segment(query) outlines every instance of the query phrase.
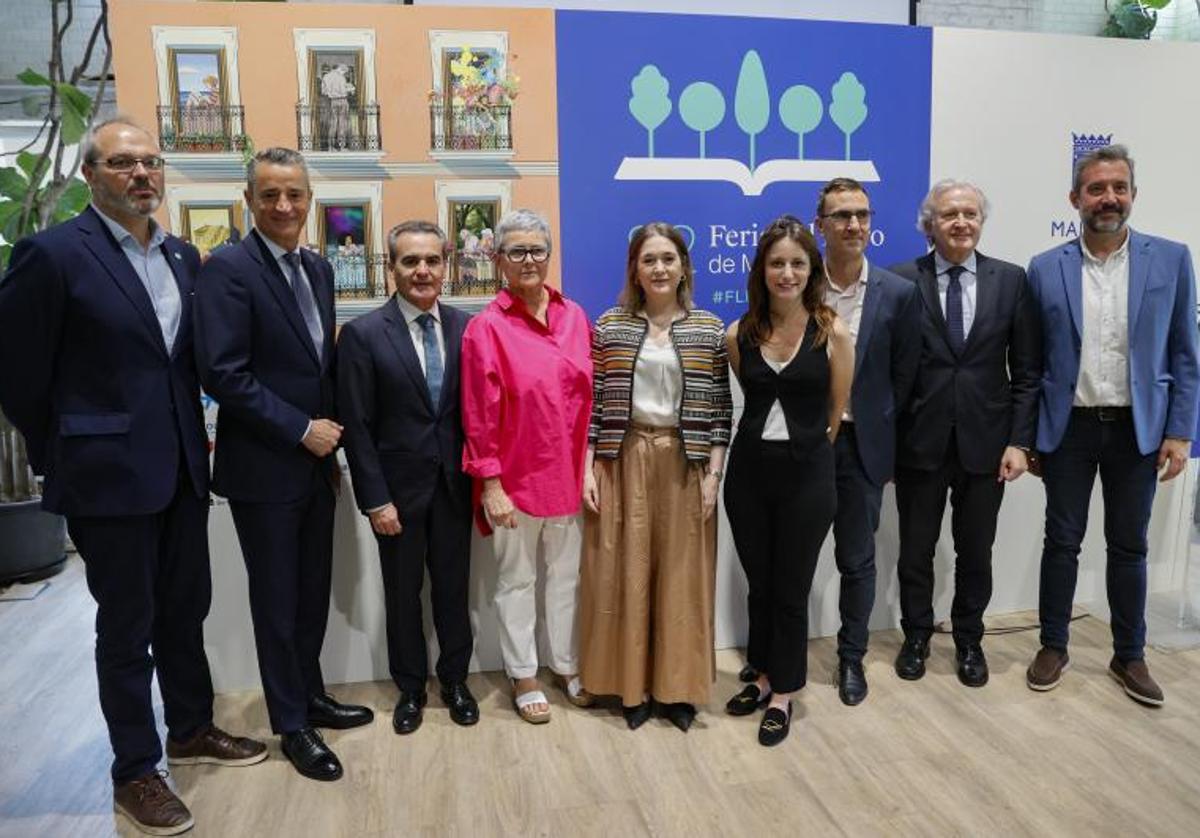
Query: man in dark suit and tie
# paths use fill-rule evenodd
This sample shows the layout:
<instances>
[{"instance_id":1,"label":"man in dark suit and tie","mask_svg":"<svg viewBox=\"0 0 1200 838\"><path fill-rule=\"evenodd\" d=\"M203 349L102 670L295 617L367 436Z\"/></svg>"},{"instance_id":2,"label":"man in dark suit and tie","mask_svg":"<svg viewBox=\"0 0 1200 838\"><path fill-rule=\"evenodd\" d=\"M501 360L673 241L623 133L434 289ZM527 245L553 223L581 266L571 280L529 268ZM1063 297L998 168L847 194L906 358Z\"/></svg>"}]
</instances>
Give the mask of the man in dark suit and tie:
<instances>
[{"instance_id":1,"label":"man in dark suit and tie","mask_svg":"<svg viewBox=\"0 0 1200 838\"><path fill-rule=\"evenodd\" d=\"M935 184L921 204L918 223L935 249L918 259L892 268L896 273L914 282L922 297L922 356L911 398L899 421L896 484L900 537L898 571L904 643L894 663L898 676L912 681L923 677L933 628L934 555L949 492L956 559L952 625L959 681L975 688L988 683L988 666L982 649L983 615L992 593L991 553L1004 486L1028 470L1027 453L1033 445L1041 367L1040 329L1023 268L979 253L976 249L987 214L987 202L981 190L969 183L947 180Z\"/></svg>"},{"instance_id":2,"label":"man in dark suit and tie","mask_svg":"<svg viewBox=\"0 0 1200 838\"><path fill-rule=\"evenodd\" d=\"M335 421L334 276L328 261L298 245L312 196L304 157L290 149L272 148L259 152L248 166L246 197L256 228L239 243L213 253L203 266L197 284L195 312L197 362L204 388L219 404L213 483L214 492L228 498L247 570L258 659L272 730L281 735L282 750L302 775L319 780L337 780L342 774L341 764L314 728L350 728L372 721L369 708L340 704L326 693L319 663L329 608L334 510L339 472L335 451L343 428Z\"/></svg>"},{"instance_id":3,"label":"man in dark suit and tie","mask_svg":"<svg viewBox=\"0 0 1200 838\"><path fill-rule=\"evenodd\" d=\"M1098 471L1103 495L1107 554L1106 580L1114 651L1108 671L1134 701L1153 706L1164 703L1163 691L1151 676L1144 658L1147 581L1147 533L1157 481L1173 480L1184 468L1196 427L1200 371L1197 358L1195 277L1191 256L1186 245L1133 231L1127 223L1136 194L1134 163L1123 145L1110 145L1077 159L1069 198L1081 218L1082 236L1034 257L1028 272L1044 335L1045 371L1041 381L1037 438L1047 503L1040 583L1041 648L1027 671L1027 686L1039 692L1055 688L1068 665L1069 622L1093 485Z\"/></svg>"},{"instance_id":4,"label":"man in dark suit and tie","mask_svg":"<svg viewBox=\"0 0 1200 838\"><path fill-rule=\"evenodd\" d=\"M153 137L125 117L117 117L97 125L81 147L82 171L92 191L92 205L79 216L17 243L0 289L0 407L25 437L30 464L45 480L42 507L66 516L70 534L85 564L88 587L96 603L96 662L100 701L113 751L114 808L143 830L169 836L192 828L193 818L156 769L162 754L152 703L151 678L157 670L168 732L168 763L246 765L266 759L265 744L228 735L212 724L213 689L203 643L203 624L212 598L207 535L208 454L193 355L191 315L194 276L200 261L196 249L165 232L151 217L163 197L163 161Z\"/></svg>"},{"instance_id":5,"label":"man in dark suit and tie","mask_svg":"<svg viewBox=\"0 0 1200 838\"><path fill-rule=\"evenodd\" d=\"M854 378L850 398L835 445L837 508L833 526L836 564L841 575L840 606L842 625L838 635L838 688L841 701L852 707L865 699L868 689L862 662L867 650L869 618L873 607L876 579L874 538L879 521L883 487L893 476L895 457L895 419L908 399L920 354L919 299L913 284L868 262L864 254L869 241L872 212L868 195L860 182L847 178L836 178L822 188L818 202L816 227L824 238L827 279L826 302L846 323L855 342Z\"/></svg>"},{"instance_id":6,"label":"man in dark suit and tie","mask_svg":"<svg viewBox=\"0 0 1200 838\"><path fill-rule=\"evenodd\" d=\"M338 386L340 414L357 503L377 536L384 584L390 671L401 694L392 718L395 732L408 735L421 725L428 675L427 647L422 624L421 593L426 563L431 577L431 600L439 647L437 670L442 696L455 723L473 726L479 719L478 707L466 684L472 641L468 596L472 510L470 480L461 470L463 439L459 402L460 346L468 315L438 301L445 273L446 237L439 227L426 221L407 221L393 228L388 235L389 259L397 294L381 307L343 327L338 346Z\"/></svg>"}]
</instances>

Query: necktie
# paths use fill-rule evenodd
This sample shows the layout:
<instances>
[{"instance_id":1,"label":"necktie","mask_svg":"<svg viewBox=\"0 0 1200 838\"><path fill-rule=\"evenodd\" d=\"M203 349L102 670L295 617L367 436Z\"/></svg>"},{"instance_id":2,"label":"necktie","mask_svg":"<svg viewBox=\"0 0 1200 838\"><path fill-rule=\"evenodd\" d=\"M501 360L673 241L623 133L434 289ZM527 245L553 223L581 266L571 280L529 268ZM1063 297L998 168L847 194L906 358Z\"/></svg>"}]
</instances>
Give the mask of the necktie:
<instances>
[{"instance_id":1,"label":"necktie","mask_svg":"<svg viewBox=\"0 0 1200 838\"><path fill-rule=\"evenodd\" d=\"M436 332L434 319L430 313L426 312L418 316L417 321L422 328L425 359L425 375L432 403L436 408L439 403L444 369Z\"/></svg>"},{"instance_id":2,"label":"necktie","mask_svg":"<svg viewBox=\"0 0 1200 838\"><path fill-rule=\"evenodd\" d=\"M945 313L951 348L957 354L961 353L965 342L962 296L962 287L959 279L966 269L960 265L953 265L947 271L949 279L946 295Z\"/></svg>"},{"instance_id":3,"label":"necktie","mask_svg":"<svg viewBox=\"0 0 1200 838\"><path fill-rule=\"evenodd\" d=\"M300 254L295 252L284 254L284 258L289 268L289 282L299 308L308 330L318 359L322 358L323 338L323 331L317 304L310 285L300 272Z\"/></svg>"}]
</instances>

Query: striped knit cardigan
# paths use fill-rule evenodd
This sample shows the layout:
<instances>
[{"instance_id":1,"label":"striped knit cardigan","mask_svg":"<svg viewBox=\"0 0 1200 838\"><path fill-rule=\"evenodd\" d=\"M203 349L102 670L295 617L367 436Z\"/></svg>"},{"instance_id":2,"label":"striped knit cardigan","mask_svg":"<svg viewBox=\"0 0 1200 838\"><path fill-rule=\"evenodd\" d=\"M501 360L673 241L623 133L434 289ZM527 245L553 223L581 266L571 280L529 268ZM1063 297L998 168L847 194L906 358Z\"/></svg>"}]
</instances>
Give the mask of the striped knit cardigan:
<instances>
[{"instance_id":1,"label":"striped knit cardigan","mask_svg":"<svg viewBox=\"0 0 1200 838\"><path fill-rule=\"evenodd\" d=\"M686 458L693 461L708 461L710 447L728 445L731 437L732 408L724 327L717 317L706 311L694 309L671 325L670 337L678 355L683 373L679 428ZM593 333L594 397L588 438L597 458L616 459L627 428L631 420L634 365L648 331L649 321L618 306L605 312L596 322Z\"/></svg>"}]
</instances>

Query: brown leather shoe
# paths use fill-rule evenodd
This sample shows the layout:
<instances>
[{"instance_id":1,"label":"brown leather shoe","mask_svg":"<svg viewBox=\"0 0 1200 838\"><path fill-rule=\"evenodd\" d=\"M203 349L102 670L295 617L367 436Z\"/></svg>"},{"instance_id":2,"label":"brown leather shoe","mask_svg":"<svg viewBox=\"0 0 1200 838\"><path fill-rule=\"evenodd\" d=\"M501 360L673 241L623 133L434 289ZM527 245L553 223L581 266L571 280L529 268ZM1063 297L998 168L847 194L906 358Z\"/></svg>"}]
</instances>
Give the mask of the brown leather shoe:
<instances>
[{"instance_id":1,"label":"brown leather shoe","mask_svg":"<svg viewBox=\"0 0 1200 838\"><path fill-rule=\"evenodd\" d=\"M1137 702L1152 706L1161 706L1165 701L1163 692L1151 675L1144 660L1136 660L1123 663L1114 655L1109 666L1109 674L1121 684L1126 694Z\"/></svg>"},{"instance_id":2,"label":"brown leather shoe","mask_svg":"<svg viewBox=\"0 0 1200 838\"><path fill-rule=\"evenodd\" d=\"M1043 646L1038 653L1026 672L1027 684L1029 688L1038 691L1048 691L1056 687L1061 679L1062 674L1070 668L1069 657L1066 652Z\"/></svg>"},{"instance_id":3,"label":"brown leather shoe","mask_svg":"<svg viewBox=\"0 0 1200 838\"><path fill-rule=\"evenodd\" d=\"M156 771L142 777L115 787L114 792L114 810L128 818L141 831L147 834L165 836L180 834L192 828L195 823L191 813L165 782L166 772Z\"/></svg>"},{"instance_id":4,"label":"brown leather shoe","mask_svg":"<svg viewBox=\"0 0 1200 838\"><path fill-rule=\"evenodd\" d=\"M253 764L266 760L267 750L265 743L242 737L234 737L211 724L185 743L177 743L168 738L166 749L168 763L174 765L211 764L227 766L244 766Z\"/></svg>"}]
</instances>

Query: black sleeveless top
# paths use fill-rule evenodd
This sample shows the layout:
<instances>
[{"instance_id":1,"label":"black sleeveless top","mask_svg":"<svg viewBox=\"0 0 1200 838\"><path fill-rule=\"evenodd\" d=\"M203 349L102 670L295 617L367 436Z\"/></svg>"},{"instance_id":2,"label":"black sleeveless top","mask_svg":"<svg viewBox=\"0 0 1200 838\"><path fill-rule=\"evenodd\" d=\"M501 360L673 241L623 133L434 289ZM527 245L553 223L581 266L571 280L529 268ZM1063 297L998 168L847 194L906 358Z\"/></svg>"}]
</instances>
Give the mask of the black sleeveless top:
<instances>
[{"instance_id":1,"label":"black sleeveless top","mask_svg":"<svg viewBox=\"0 0 1200 838\"><path fill-rule=\"evenodd\" d=\"M822 444L827 444L826 432L829 416L830 370L826 345L814 346L817 333L816 318L810 316L801 344L792 360L777 373L765 361L759 347L753 346L739 333L740 366L739 375L745 402L735 441L743 444L760 443L767 416L777 398L781 403L786 422L791 452L797 459L806 457Z\"/></svg>"}]
</instances>

